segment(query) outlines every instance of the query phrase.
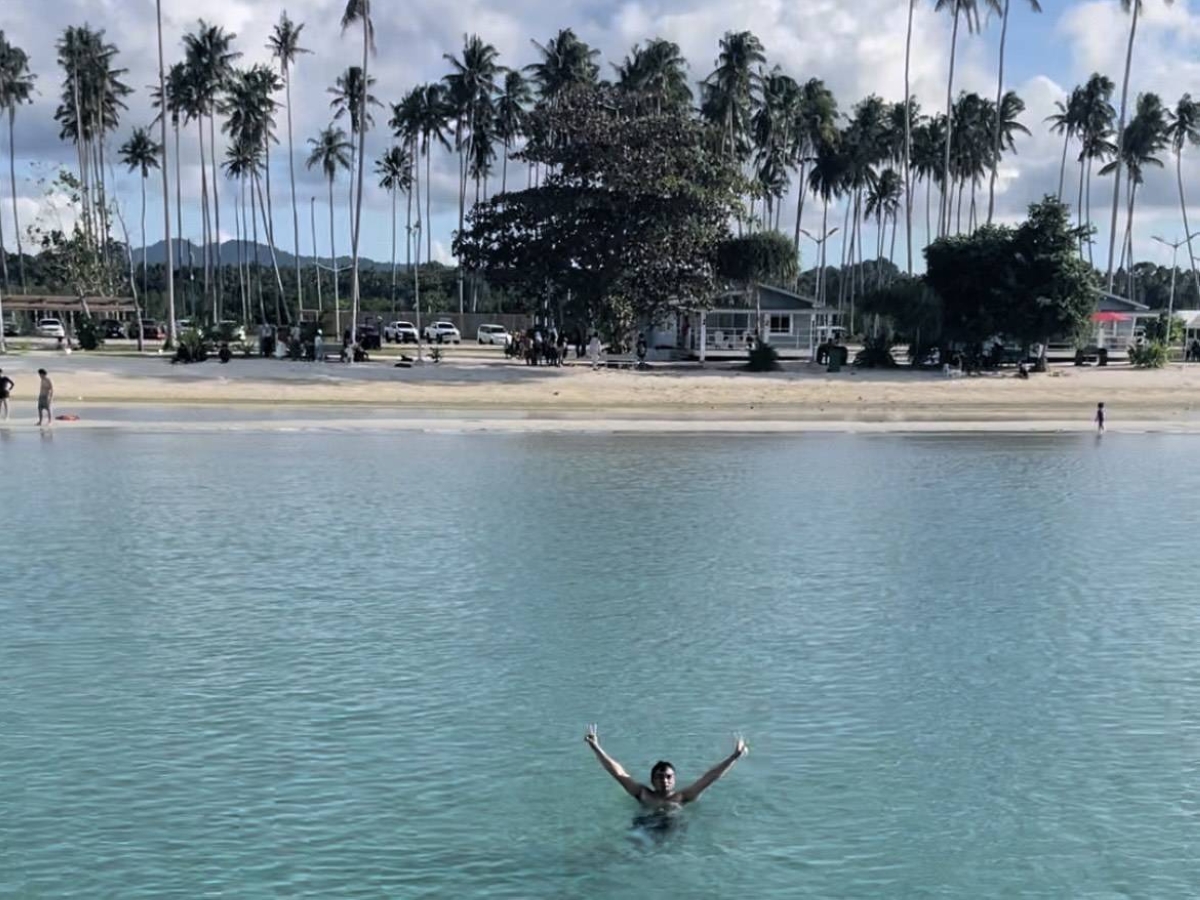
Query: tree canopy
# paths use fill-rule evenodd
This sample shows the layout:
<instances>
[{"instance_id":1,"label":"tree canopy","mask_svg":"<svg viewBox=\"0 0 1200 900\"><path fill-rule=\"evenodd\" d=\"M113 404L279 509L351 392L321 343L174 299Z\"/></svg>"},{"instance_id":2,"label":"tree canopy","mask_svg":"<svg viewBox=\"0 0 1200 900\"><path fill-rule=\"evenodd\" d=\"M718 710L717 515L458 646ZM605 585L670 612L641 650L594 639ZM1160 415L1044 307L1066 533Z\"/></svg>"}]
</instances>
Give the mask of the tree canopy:
<instances>
[{"instance_id":1,"label":"tree canopy","mask_svg":"<svg viewBox=\"0 0 1200 900\"><path fill-rule=\"evenodd\" d=\"M563 316L606 327L626 327L639 318L659 321L673 305L708 296L717 284L716 250L728 235L728 223L738 206L741 177L735 163L721 156L719 132L684 111L666 107L660 112L644 112L629 98L607 85L581 85L558 95L555 104L536 107L527 120L528 145L518 156L548 173L538 186L497 196L476 206L454 246L468 267L483 271L493 283L525 296L530 307L537 308L553 295Z\"/></svg>"}]
</instances>

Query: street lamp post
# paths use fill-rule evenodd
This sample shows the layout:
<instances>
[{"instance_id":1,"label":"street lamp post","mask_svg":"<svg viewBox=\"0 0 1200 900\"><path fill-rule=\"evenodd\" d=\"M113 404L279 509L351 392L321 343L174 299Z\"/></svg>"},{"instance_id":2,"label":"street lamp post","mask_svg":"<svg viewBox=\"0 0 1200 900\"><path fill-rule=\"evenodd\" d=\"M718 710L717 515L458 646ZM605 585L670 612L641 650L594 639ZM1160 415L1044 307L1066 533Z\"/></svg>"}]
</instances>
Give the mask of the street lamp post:
<instances>
[{"instance_id":1,"label":"street lamp post","mask_svg":"<svg viewBox=\"0 0 1200 900\"><path fill-rule=\"evenodd\" d=\"M824 245L827 240L840 230L840 225L823 232L819 239L806 229L800 228L801 233L814 242L817 246L818 266L817 299L820 306L825 306L825 262Z\"/></svg>"},{"instance_id":2,"label":"street lamp post","mask_svg":"<svg viewBox=\"0 0 1200 900\"><path fill-rule=\"evenodd\" d=\"M1170 242L1158 236L1152 236L1154 240L1172 249L1172 272L1166 328L1166 333L1164 337L1169 359L1169 352L1171 341L1171 327L1172 323L1177 271L1176 264L1177 252L1179 247L1189 242L1200 233L1198 230L1176 242Z\"/></svg>"}]
</instances>

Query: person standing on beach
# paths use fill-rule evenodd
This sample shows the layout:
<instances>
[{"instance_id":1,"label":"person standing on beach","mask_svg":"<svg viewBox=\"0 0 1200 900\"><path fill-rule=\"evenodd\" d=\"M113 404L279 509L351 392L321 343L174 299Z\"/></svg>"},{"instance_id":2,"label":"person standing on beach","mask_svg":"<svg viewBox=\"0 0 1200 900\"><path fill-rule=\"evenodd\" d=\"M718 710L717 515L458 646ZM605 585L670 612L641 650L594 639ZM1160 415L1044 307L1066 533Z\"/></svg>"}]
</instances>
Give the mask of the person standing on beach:
<instances>
[{"instance_id":1,"label":"person standing on beach","mask_svg":"<svg viewBox=\"0 0 1200 900\"><path fill-rule=\"evenodd\" d=\"M38 425L43 425L43 413L45 414L46 424L52 424L53 419L52 410L53 395L54 391L52 382L45 369L39 369L40 384L38 400Z\"/></svg>"},{"instance_id":2,"label":"person standing on beach","mask_svg":"<svg viewBox=\"0 0 1200 900\"><path fill-rule=\"evenodd\" d=\"M591 361L592 369L598 368L600 360L601 348L601 343L598 334L593 332L588 345L588 355Z\"/></svg>"},{"instance_id":3,"label":"person standing on beach","mask_svg":"<svg viewBox=\"0 0 1200 900\"><path fill-rule=\"evenodd\" d=\"M12 380L3 374L3 370L0 370L0 419L7 421L9 413L9 408L8 399L15 385Z\"/></svg>"},{"instance_id":4,"label":"person standing on beach","mask_svg":"<svg viewBox=\"0 0 1200 900\"><path fill-rule=\"evenodd\" d=\"M1097 408L1094 420L1097 426L1097 433L1104 433L1105 429L1105 421L1106 417L1105 406L1104 402L1099 402Z\"/></svg>"}]
</instances>

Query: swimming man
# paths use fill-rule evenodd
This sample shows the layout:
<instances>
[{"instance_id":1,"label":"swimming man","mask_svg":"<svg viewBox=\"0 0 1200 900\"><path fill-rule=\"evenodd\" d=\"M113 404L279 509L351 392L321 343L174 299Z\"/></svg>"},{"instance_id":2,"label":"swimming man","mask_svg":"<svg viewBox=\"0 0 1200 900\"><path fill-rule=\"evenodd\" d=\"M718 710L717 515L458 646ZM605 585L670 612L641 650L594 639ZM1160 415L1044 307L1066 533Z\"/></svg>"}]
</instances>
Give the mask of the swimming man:
<instances>
[{"instance_id":1,"label":"swimming man","mask_svg":"<svg viewBox=\"0 0 1200 900\"><path fill-rule=\"evenodd\" d=\"M607 772L614 777L631 796L644 806L659 809L678 808L697 799L700 794L725 774L749 749L745 741L739 736L735 738L735 748L732 754L721 761L692 784L681 790L676 790L675 769L671 763L664 761L657 762L651 771L651 787L642 785L631 777L622 766L608 755L600 746L597 733L597 726L593 724L588 727L585 740Z\"/></svg>"}]
</instances>

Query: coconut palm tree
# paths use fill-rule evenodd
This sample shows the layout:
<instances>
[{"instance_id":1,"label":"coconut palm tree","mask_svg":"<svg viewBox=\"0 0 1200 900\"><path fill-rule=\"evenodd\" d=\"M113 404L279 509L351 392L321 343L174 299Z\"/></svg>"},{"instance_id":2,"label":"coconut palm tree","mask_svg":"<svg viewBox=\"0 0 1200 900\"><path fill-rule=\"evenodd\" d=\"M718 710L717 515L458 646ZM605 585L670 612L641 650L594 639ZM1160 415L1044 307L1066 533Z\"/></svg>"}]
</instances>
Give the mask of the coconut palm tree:
<instances>
[{"instance_id":1,"label":"coconut palm tree","mask_svg":"<svg viewBox=\"0 0 1200 900\"><path fill-rule=\"evenodd\" d=\"M1061 203L1065 184L1065 170L1069 146L1072 139L1076 137L1082 125L1082 113L1083 87L1076 86L1068 96L1066 101L1055 101L1056 112L1047 117L1045 121L1050 123L1050 132L1064 135L1057 198Z\"/></svg>"},{"instance_id":2,"label":"coconut palm tree","mask_svg":"<svg viewBox=\"0 0 1200 900\"><path fill-rule=\"evenodd\" d=\"M951 171L952 140L954 127L954 112L953 85L955 70L957 39L960 23L965 22L969 33L977 31L979 27L978 0L936 0L934 8L938 11L949 11L953 18L946 101L946 128L947 138L944 149L943 172L943 185L952 186ZM948 233L950 224L950 200L945 189L942 196L942 209L939 218L939 234ZM991 7L997 0L985 0Z\"/></svg>"},{"instance_id":3,"label":"coconut palm tree","mask_svg":"<svg viewBox=\"0 0 1200 900\"><path fill-rule=\"evenodd\" d=\"M376 161L375 172L380 178L379 185L390 193L392 203L391 224L391 297L393 315L397 312L396 278L397 272L396 245L397 221L396 199L399 192L409 193L412 188L412 160L405 146L393 145Z\"/></svg>"},{"instance_id":4,"label":"coconut palm tree","mask_svg":"<svg viewBox=\"0 0 1200 900\"><path fill-rule=\"evenodd\" d=\"M1164 165L1157 155L1168 144L1166 111L1157 95L1151 92L1138 96L1135 114L1124 131L1124 140L1119 145L1116 158L1100 170L1101 175L1112 173L1116 177L1123 168L1129 177L1127 192L1127 221L1122 249L1121 264L1128 258L1131 271L1133 236L1132 227L1138 186L1142 185L1144 171L1147 166L1160 168Z\"/></svg>"},{"instance_id":5,"label":"coconut palm tree","mask_svg":"<svg viewBox=\"0 0 1200 900\"><path fill-rule=\"evenodd\" d=\"M354 24L360 24L362 31L362 76L359 94L359 107L363 112L361 126L356 144L357 160L357 195L354 207L354 216L352 234L352 303L351 342L356 341L357 316L360 299L359 276L359 244L361 217L366 134L371 123L369 88L371 81L368 68L369 58L374 49L374 33L370 0L348 0L340 21L343 33Z\"/></svg>"},{"instance_id":6,"label":"coconut palm tree","mask_svg":"<svg viewBox=\"0 0 1200 900\"><path fill-rule=\"evenodd\" d=\"M1104 162L1116 153L1116 147L1113 141L1116 112L1110 101L1115 86L1111 80L1099 74L1093 74L1084 87L1080 101L1080 118L1079 135L1081 143L1080 159L1084 184L1083 196L1078 217L1080 225L1092 222L1090 195L1093 165L1097 161ZM1089 263L1093 265L1093 242L1090 237L1082 240L1086 240Z\"/></svg>"},{"instance_id":7,"label":"coconut palm tree","mask_svg":"<svg viewBox=\"0 0 1200 900\"><path fill-rule=\"evenodd\" d=\"M431 144L435 141L448 151L451 146L446 137L446 132L449 122L449 112L445 97L444 87L438 83L430 83L419 88L418 127L421 138L420 152L426 159L426 214L424 218L427 246L426 262L432 260L431 197L432 178L431 173Z\"/></svg>"},{"instance_id":8,"label":"coconut palm tree","mask_svg":"<svg viewBox=\"0 0 1200 900\"><path fill-rule=\"evenodd\" d=\"M1186 145L1200 146L1200 104L1192 99L1190 93L1185 93L1177 103L1175 109L1168 112L1168 124L1166 135L1176 156L1176 169L1182 219L1192 273L1199 294L1200 292L1200 275L1197 271L1193 250L1182 176L1182 155Z\"/></svg>"},{"instance_id":9,"label":"coconut palm tree","mask_svg":"<svg viewBox=\"0 0 1200 900\"><path fill-rule=\"evenodd\" d=\"M676 43L655 37L645 48L636 43L621 65L612 64L618 76L618 87L633 98L640 111L661 114L664 107L672 109L685 108L691 104L693 95L688 83L687 62Z\"/></svg>"},{"instance_id":10,"label":"coconut palm tree","mask_svg":"<svg viewBox=\"0 0 1200 900\"><path fill-rule=\"evenodd\" d=\"M984 108L986 119L982 124L990 126L992 137L985 158L991 157L991 180L989 186L989 225L994 211L994 189L998 157L1006 151L1016 154L1015 135L1019 133L1029 136L1031 132L1017 119L1025 110L1025 103L1013 90L1002 94L998 107L988 102ZM1001 136L998 146L994 139L997 133ZM974 195L971 202L974 211Z\"/></svg>"},{"instance_id":11,"label":"coconut palm tree","mask_svg":"<svg viewBox=\"0 0 1200 900\"><path fill-rule=\"evenodd\" d=\"M336 331L340 338L342 332L340 321L340 307L337 260L335 240L333 186L338 170L350 170L351 163L350 154L353 148L344 131L331 125L320 132L317 138L310 138L308 142L312 149L307 159L306 167L310 169L319 166L327 180L329 192L329 229Z\"/></svg>"},{"instance_id":12,"label":"coconut palm tree","mask_svg":"<svg viewBox=\"0 0 1200 900\"><path fill-rule=\"evenodd\" d=\"M146 128L135 128L131 136L119 149L121 161L130 172L139 171L141 178L141 212L140 217L142 252L142 295L146 298L148 291L147 281L148 273L146 258L146 181L152 169L160 168L159 157L163 148L150 137Z\"/></svg>"},{"instance_id":13,"label":"coconut palm tree","mask_svg":"<svg viewBox=\"0 0 1200 900\"><path fill-rule=\"evenodd\" d=\"M476 119L483 103L489 101L496 88L496 79L501 69L497 62L498 52L494 46L485 42L477 35L465 36L461 60L450 54L444 54L444 59L450 63L452 71L442 79L446 87L445 95L455 123L455 149L458 154L459 170L459 189L458 234L464 229L466 191L476 127ZM464 311L464 276L460 257L457 267L457 282L460 316Z\"/></svg>"},{"instance_id":14,"label":"coconut palm tree","mask_svg":"<svg viewBox=\"0 0 1200 900\"><path fill-rule=\"evenodd\" d=\"M506 70L501 88L496 99L496 136L503 144L502 181L501 193L506 193L507 177L507 164L513 142L524 134L527 115L526 109L531 105L533 98L532 91L528 81L517 70Z\"/></svg>"},{"instance_id":15,"label":"coconut palm tree","mask_svg":"<svg viewBox=\"0 0 1200 900\"><path fill-rule=\"evenodd\" d=\"M905 52L904 86L905 106L903 117L904 132L903 137L904 143L902 172L904 184L906 227L907 273L911 278L913 271L912 176L912 130L916 119L912 105L910 68L911 70L911 51L914 11L918 0L908 0Z\"/></svg>"},{"instance_id":16,"label":"coconut palm tree","mask_svg":"<svg viewBox=\"0 0 1200 900\"><path fill-rule=\"evenodd\" d=\"M595 83L599 73L599 67L594 60L600 53L578 39L573 30L569 28L561 30L544 45L534 41L530 41L541 56L540 60L525 67L537 89L539 98L544 102L554 104L559 96L574 86Z\"/></svg>"},{"instance_id":17,"label":"coconut palm tree","mask_svg":"<svg viewBox=\"0 0 1200 900\"><path fill-rule=\"evenodd\" d=\"M8 42L0 30L0 111L6 111L8 115L10 180L13 219L20 281L23 294L27 289L17 201L15 173L15 120L17 108L23 104L32 103L35 76L30 72L28 57L24 50ZM0 227L0 258L3 262L3 277L5 291L9 290L7 263L3 240L3 231Z\"/></svg>"},{"instance_id":18,"label":"coconut palm tree","mask_svg":"<svg viewBox=\"0 0 1200 900\"><path fill-rule=\"evenodd\" d=\"M1127 13L1132 12L1116 136L1116 144L1118 157L1126 156L1125 141L1126 113L1129 81L1132 63L1132 56L1138 20L1142 5L1142 0L1120 0L1121 9ZM1122 166L1118 165L1113 169L1114 177L1114 187L1110 231L1110 243L1107 279L1109 292L1113 289L1117 218L1120 198L1121 174ZM1169 6L1174 0L1164 0Z\"/></svg>"},{"instance_id":19,"label":"coconut palm tree","mask_svg":"<svg viewBox=\"0 0 1200 900\"><path fill-rule=\"evenodd\" d=\"M994 122L992 137L992 161L989 188L989 198L987 224L992 224L994 209L995 186L1002 149L1002 137L999 117ZM999 109L1003 107L1004 89L1004 71L1006 42L1010 5L1010 0L1002 0L1002 24L999 51L998 76L995 106ZM1031 10L1036 13L1041 13L1041 8L1038 0L1027 0Z\"/></svg>"},{"instance_id":20,"label":"coconut palm tree","mask_svg":"<svg viewBox=\"0 0 1200 900\"><path fill-rule=\"evenodd\" d=\"M172 233L170 213L167 145L166 140L166 117L160 113L160 136L163 214L164 218L164 237L167 256L165 270L167 287L168 325L167 349L173 348L177 340L174 283L174 271L171 263ZM161 0L156 0L156 28L158 63L158 98L165 103L168 93L164 64L162 28ZM178 157L176 157L176 166L178 171Z\"/></svg>"},{"instance_id":21,"label":"coconut palm tree","mask_svg":"<svg viewBox=\"0 0 1200 900\"><path fill-rule=\"evenodd\" d=\"M903 189L902 178L894 169L889 167L880 172L869 188L863 209L865 218L869 219L874 218L877 226L876 275L876 287L882 287L884 248L884 243L888 221L893 221L893 235L890 255L894 254L895 229L894 225L898 212Z\"/></svg>"},{"instance_id":22,"label":"coconut palm tree","mask_svg":"<svg viewBox=\"0 0 1200 900\"><path fill-rule=\"evenodd\" d=\"M85 236L99 252L106 246L109 232L104 185L104 136L119 126L119 111L126 108L123 98L133 91L120 80L127 70L114 67L118 48L104 40L104 31L94 31L84 26L66 28L56 45L59 63L65 75L60 104L54 116L60 124L60 139L69 139L75 144L79 165Z\"/></svg>"},{"instance_id":23,"label":"coconut palm tree","mask_svg":"<svg viewBox=\"0 0 1200 900\"><path fill-rule=\"evenodd\" d=\"M414 236L414 231L419 232L420 207L419 168L415 163L419 152L420 128L420 114L422 102L421 88L413 88L406 93L399 104L392 104L392 116L388 123L394 135L405 149L409 165L411 188L406 191L406 261L414 276L414 291L419 291L419 277L415 269L419 266L420 243ZM412 218L415 194L418 224L414 230ZM413 266L415 253L417 266Z\"/></svg>"},{"instance_id":24,"label":"coconut palm tree","mask_svg":"<svg viewBox=\"0 0 1200 900\"><path fill-rule=\"evenodd\" d=\"M819 306L827 306L826 295L827 244L830 233L828 229L828 214L830 202L841 195L849 167L849 160L842 150L842 135L836 131L822 137L814 149L811 168L808 174L808 188L823 201L822 236L820 243L820 257L817 281L817 298Z\"/></svg>"},{"instance_id":25,"label":"coconut palm tree","mask_svg":"<svg viewBox=\"0 0 1200 900\"><path fill-rule=\"evenodd\" d=\"M798 171L798 190L794 242L795 251L799 253L799 247L804 200L809 189L806 174L806 167L812 160L817 147L836 138L837 103L835 97L822 80L814 78L808 80L801 88L797 111L792 123L791 152L792 164Z\"/></svg>"},{"instance_id":26,"label":"coconut palm tree","mask_svg":"<svg viewBox=\"0 0 1200 900\"><path fill-rule=\"evenodd\" d=\"M190 113L197 123L201 138L202 201L207 216L207 197L203 142L204 120L207 119L209 144L209 169L213 183L211 227L205 239L206 268L212 266L212 316L215 321L221 319L222 289L220 246L220 194L217 173L216 134L216 116L220 109L220 99L232 76L234 63L242 54L231 47L236 35L201 19L198 23L197 31L184 36L185 58L192 84L193 107ZM210 251L209 242L216 246Z\"/></svg>"},{"instance_id":27,"label":"coconut palm tree","mask_svg":"<svg viewBox=\"0 0 1200 900\"><path fill-rule=\"evenodd\" d=\"M947 189L944 179L943 161L946 138L946 124L944 116L937 114L921 122L913 132L912 138L912 171L916 180L925 182L926 218L926 245L931 244L935 237L932 221L931 201L935 188L939 188L944 196Z\"/></svg>"},{"instance_id":28,"label":"coconut palm tree","mask_svg":"<svg viewBox=\"0 0 1200 900\"><path fill-rule=\"evenodd\" d=\"M268 191L265 196L259 174L266 172L269 143L273 141L274 113L277 105L272 95L283 85L273 68L260 64L247 70L235 72L228 80L228 96L223 106L228 118L222 130L229 134L238 151L253 155L254 165L249 168L252 201L257 198L259 212L262 218L277 289L276 322L284 322L284 312L289 320L292 312L284 306L284 289L279 269L271 219L271 209Z\"/></svg>"},{"instance_id":29,"label":"coconut palm tree","mask_svg":"<svg viewBox=\"0 0 1200 900\"><path fill-rule=\"evenodd\" d=\"M293 125L291 90L291 75L297 56L311 52L300 46L300 35L304 27L303 23L297 24L292 21L284 10L274 28L267 44L274 58L278 60L284 84L287 113L288 163L293 213L295 272L298 320L303 310L303 293L300 266L299 219L294 168Z\"/></svg>"},{"instance_id":30,"label":"coconut palm tree","mask_svg":"<svg viewBox=\"0 0 1200 900\"><path fill-rule=\"evenodd\" d=\"M795 131L794 122L800 111L802 96L800 85L776 67L771 73L761 77L762 89L762 101L751 117L751 131L756 153L756 183L767 207L765 225L770 228L778 228L777 218L783 204L778 203L790 182L787 172L791 154L791 141Z\"/></svg>"},{"instance_id":31,"label":"coconut palm tree","mask_svg":"<svg viewBox=\"0 0 1200 900\"><path fill-rule=\"evenodd\" d=\"M726 33L719 43L720 49L715 68L702 83L702 114L722 129L724 150L729 158L744 162L750 152L749 130L753 107L758 97L762 80L759 68L767 61L760 39L748 31Z\"/></svg>"},{"instance_id":32,"label":"coconut palm tree","mask_svg":"<svg viewBox=\"0 0 1200 900\"><path fill-rule=\"evenodd\" d=\"M248 140L236 140L227 148L224 168L228 176L237 180L244 188L247 181L254 181L263 164L263 151L261 142L252 138ZM256 257L255 262L256 278L258 286L259 324L266 324L267 320L261 273L261 267ZM251 211L251 233L256 255L258 246L257 235L257 216L255 192L252 187L250 191ZM249 259L245 264L249 270Z\"/></svg>"}]
</instances>

